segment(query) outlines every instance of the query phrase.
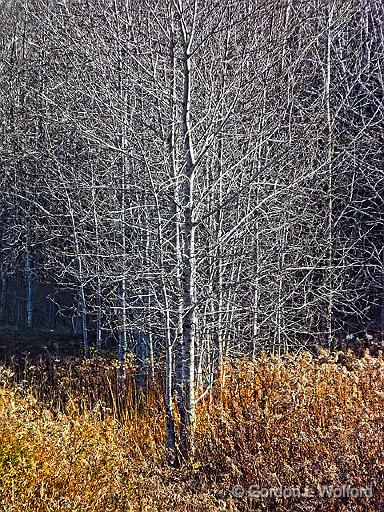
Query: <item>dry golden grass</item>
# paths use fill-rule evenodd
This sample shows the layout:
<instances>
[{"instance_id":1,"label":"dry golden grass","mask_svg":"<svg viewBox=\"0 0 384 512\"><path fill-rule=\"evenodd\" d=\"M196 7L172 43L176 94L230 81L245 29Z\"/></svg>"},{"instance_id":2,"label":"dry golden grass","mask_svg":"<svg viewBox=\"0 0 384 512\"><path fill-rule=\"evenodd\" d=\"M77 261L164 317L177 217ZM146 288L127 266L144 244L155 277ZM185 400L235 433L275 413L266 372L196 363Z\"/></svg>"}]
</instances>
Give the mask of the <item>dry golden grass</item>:
<instances>
[{"instance_id":1,"label":"dry golden grass","mask_svg":"<svg viewBox=\"0 0 384 512\"><path fill-rule=\"evenodd\" d=\"M343 364L336 363L326 352L316 361L307 353L280 359L262 356L255 362L243 361L225 368L225 382L214 390L214 395L199 403L196 436L196 459L191 467L177 470L166 467L164 446L164 417L160 386L151 386L144 398L136 388L132 373L128 377L129 386L126 403L121 405L116 396L116 366L99 358L84 362L66 361L40 362L24 367L22 383L16 384L5 367L0 370L0 510L7 512L62 512L189 511L248 510L289 511L384 511L383 476L384 472L383 423L383 404L384 362L381 356L357 358L351 354L344 357ZM267 488L299 488L317 491L317 485L364 487L372 484L373 496L368 498L320 498L316 491L313 497L252 499L247 492L251 485ZM242 485L244 496L236 498L230 493L234 485Z\"/></svg>"}]
</instances>

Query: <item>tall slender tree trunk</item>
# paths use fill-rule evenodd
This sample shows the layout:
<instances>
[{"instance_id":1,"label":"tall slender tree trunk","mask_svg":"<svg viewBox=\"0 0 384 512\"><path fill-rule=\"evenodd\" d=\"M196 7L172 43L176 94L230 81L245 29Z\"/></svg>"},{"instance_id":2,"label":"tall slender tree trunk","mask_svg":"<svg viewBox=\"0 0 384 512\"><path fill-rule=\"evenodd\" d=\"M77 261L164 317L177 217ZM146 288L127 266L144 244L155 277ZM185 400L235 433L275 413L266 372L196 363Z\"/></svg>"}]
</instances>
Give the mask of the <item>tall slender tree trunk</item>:
<instances>
[{"instance_id":1,"label":"tall slender tree trunk","mask_svg":"<svg viewBox=\"0 0 384 512\"><path fill-rule=\"evenodd\" d=\"M102 296L100 275L101 271L100 264L100 256L99 252L100 250L101 242L99 234L99 218L97 212L97 200L95 178L94 173L92 173L92 193L93 215L93 219L95 228L96 246L96 307L95 334L95 345L97 350L100 350L102 345L102 339L101 320Z\"/></svg>"},{"instance_id":2,"label":"tall slender tree trunk","mask_svg":"<svg viewBox=\"0 0 384 512\"><path fill-rule=\"evenodd\" d=\"M75 254L76 255L78 278L79 285L78 292L78 312L81 324L82 339L83 345L83 352L85 357L89 357L89 346L87 322L87 312L85 291L83 267L83 263L81 253L74 212L70 195L69 194L68 189L65 189L66 193L68 205L69 215L70 215L73 238Z\"/></svg>"},{"instance_id":3,"label":"tall slender tree trunk","mask_svg":"<svg viewBox=\"0 0 384 512\"><path fill-rule=\"evenodd\" d=\"M81 320L83 347L84 356L87 357L89 356L89 343L88 338L87 319L87 315L86 302L84 285L82 281L82 276L81 280L79 292L79 308ZM81 269L81 262L80 267Z\"/></svg>"},{"instance_id":4,"label":"tall slender tree trunk","mask_svg":"<svg viewBox=\"0 0 384 512\"><path fill-rule=\"evenodd\" d=\"M191 107L191 45L194 34L187 35L185 26L183 26L184 39L182 60L183 64L183 90L182 113L182 134L184 147L183 174L183 181L181 191L181 199L183 207L183 219L184 235L182 279L183 299L183 368L182 377L183 401L180 413L181 452L185 460L192 460L194 451L195 399L195 347L196 325L195 296L195 234L194 201L195 158L193 145L190 113Z\"/></svg>"},{"instance_id":5,"label":"tall slender tree trunk","mask_svg":"<svg viewBox=\"0 0 384 512\"><path fill-rule=\"evenodd\" d=\"M126 371L125 364L127 352L127 326L128 322L127 307L127 281L125 265L127 252L126 219L128 168L129 163L128 146L129 97L128 92L129 85L125 75L126 73L126 62L127 56L122 39L128 30L128 25L126 19L122 19L123 12L127 15L126 9L129 5L121 5L115 0L114 0L115 24L116 24L115 39L115 47L117 59L119 98L121 102L121 117L119 120L119 133L117 142L121 152L118 168L119 174L119 188L120 186L119 198L120 216L118 224L118 233L120 244L122 263L121 276L118 288L118 358L120 363L119 374L120 395L122 400L125 400L126 390Z\"/></svg>"},{"instance_id":6,"label":"tall slender tree trunk","mask_svg":"<svg viewBox=\"0 0 384 512\"><path fill-rule=\"evenodd\" d=\"M331 98L331 71L332 67L331 56L332 34L332 28L334 9L334 4L332 0L328 8L327 31L327 48L325 78L326 121L327 123L327 150L328 172L328 295L327 318L327 343L329 348L331 348L333 341L334 305L334 237L334 218L333 183L333 130L332 121Z\"/></svg>"},{"instance_id":7,"label":"tall slender tree trunk","mask_svg":"<svg viewBox=\"0 0 384 512\"><path fill-rule=\"evenodd\" d=\"M183 373L184 363L184 353L183 322L184 306L182 290L182 270L183 264L182 249L181 214L181 200L180 179L178 173L176 139L176 125L178 121L177 116L176 78L177 76L175 50L176 39L172 12L171 30L170 35L170 62L172 73L169 103L170 103L171 119L170 133L168 137L169 145L168 149L171 175L173 182L172 215L173 219L173 240L175 268L176 302L176 306L174 314L174 338L172 354L173 354L173 365L168 369L174 373L174 381L171 393L176 395L177 405L179 412L184 408L184 394L183 387L184 377ZM173 434L175 437L174 424L173 426ZM180 463L177 459L175 462Z\"/></svg>"},{"instance_id":8,"label":"tall slender tree trunk","mask_svg":"<svg viewBox=\"0 0 384 512\"><path fill-rule=\"evenodd\" d=\"M25 269L26 291L26 325L28 329L32 328L33 322L33 272L32 268L33 262L33 257L31 249L27 242L27 246L25 256Z\"/></svg>"},{"instance_id":9,"label":"tall slender tree trunk","mask_svg":"<svg viewBox=\"0 0 384 512\"><path fill-rule=\"evenodd\" d=\"M125 364L128 346L127 343L127 279L125 273L125 268L122 269L122 274L118 288L118 300L119 304L118 308L118 357L120 364L119 373L120 395L123 400L126 394L126 371ZM125 210L126 206L125 202L126 172L126 158L124 154L122 158L121 194L120 208L121 207L119 226L119 230L122 258L125 263L127 247L125 229L126 229L125 214Z\"/></svg>"}]
</instances>

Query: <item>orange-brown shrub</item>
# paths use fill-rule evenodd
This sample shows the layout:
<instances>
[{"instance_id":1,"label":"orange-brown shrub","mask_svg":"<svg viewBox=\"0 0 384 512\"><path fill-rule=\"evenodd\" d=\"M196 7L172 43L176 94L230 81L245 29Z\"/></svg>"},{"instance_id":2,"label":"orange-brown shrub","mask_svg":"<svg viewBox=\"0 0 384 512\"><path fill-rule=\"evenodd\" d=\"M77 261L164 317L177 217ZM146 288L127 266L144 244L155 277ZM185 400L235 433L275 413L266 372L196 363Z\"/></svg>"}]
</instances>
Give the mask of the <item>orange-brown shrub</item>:
<instances>
[{"instance_id":1,"label":"orange-brown shrub","mask_svg":"<svg viewBox=\"0 0 384 512\"><path fill-rule=\"evenodd\" d=\"M129 377L126 401L122 403L116 395L116 365L98 358L80 363L57 361L48 378L42 367L25 369L22 383L16 384L6 368L0 369L0 510L7 512L212 511L224 510L311 511L380 511L384 506L383 481L384 460L383 439L383 402L384 362L381 356L373 358L367 353L362 359L349 354L337 359L325 352L316 360L307 353L278 359L264 355L254 362L244 361L225 365L222 378L212 393L199 402L197 410L196 439L196 458L191 466L180 469L169 468L166 463L164 445L164 418L161 382L149 385L145 396L140 395L133 378ZM368 498L320 498L317 485L363 487L372 485L373 496ZM308 488L313 497L281 498L272 495L261 499L249 495L249 486L276 489ZM241 485L243 496L232 496L234 485Z\"/></svg>"}]
</instances>

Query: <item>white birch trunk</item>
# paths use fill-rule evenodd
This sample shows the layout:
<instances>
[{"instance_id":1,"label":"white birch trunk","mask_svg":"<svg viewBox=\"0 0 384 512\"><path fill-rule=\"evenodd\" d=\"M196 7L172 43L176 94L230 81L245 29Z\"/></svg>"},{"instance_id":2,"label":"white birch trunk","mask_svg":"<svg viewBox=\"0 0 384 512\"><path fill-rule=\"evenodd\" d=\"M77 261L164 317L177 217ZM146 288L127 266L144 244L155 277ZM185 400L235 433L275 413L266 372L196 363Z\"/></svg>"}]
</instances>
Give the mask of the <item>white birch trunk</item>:
<instances>
[{"instance_id":1,"label":"white birch trunk","mask_svg":"<svg viewBox=\"0 0 384 512\"><path fill-rule=\"evenodd\" d=\"M327 339L328 347L331 348L333 340L333 326L334 304L334 255L333 244L334 246L333 219L333 137L332 116L330 91L331 85L331 64L332 27L334 10L334 4L332 1L329 7L327 26L327 47L326 68L325 91L327 126L328 137L327 144L328 148L327 152L328 168L328 268L328 291L327 322Z\"/></svg>"},{"instance_id":2,"label":"white birch trunk","mask_svg":"<svg viewBox=\"0 0 384 512\"><path fill-rule=\"evenodd\" d=\"M183 262L182 274L183 304L184 313L183 318L183 404L180 412L181 418L181 449L184 459L189 460L193 457L194 447L195 401L195 347L196 325L195 302L195 230L194 207L194 185L195 163L190 114L191 104L191 46L192 36L188 37L184 31L183 64L183 90L182 113L182 131L184 146L184 173L181 193L182 195L184 233Z\"/></svg>"}]
</instances>

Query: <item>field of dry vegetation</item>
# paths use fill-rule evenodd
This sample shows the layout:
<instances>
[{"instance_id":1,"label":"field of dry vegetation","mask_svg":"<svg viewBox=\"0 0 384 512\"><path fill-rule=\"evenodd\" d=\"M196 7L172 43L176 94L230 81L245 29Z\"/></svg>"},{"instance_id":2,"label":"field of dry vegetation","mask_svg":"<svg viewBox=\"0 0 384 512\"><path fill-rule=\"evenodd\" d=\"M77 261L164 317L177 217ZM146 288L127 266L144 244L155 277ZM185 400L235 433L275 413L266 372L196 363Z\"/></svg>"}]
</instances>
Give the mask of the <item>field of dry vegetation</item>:
<instances>
[{"instance_id":1,"label":"field of dry vegetation","mask_svg":"<svg viewBox=\"0 0 384 512\"><path fill-rule=\"evenodd\" d=\"M264 355L254 362L242 361L225 367L222 382L198 404L195 461L189 468L170 469L165 462L164 439L164 418L161 384L152 385L145 397L137 392L133 377L129 377L127 400L124 407L118 402L116 392L117 368L114 363L95 357L85 361L49 358L24 362L23 369L0 366L0 510L6 512L36 512L221 511L380 511L384 505L383 477L384 473L383 423L384 387L384 360L382 355L357 357L351 353L336 357L323 352L318 358L306 353L279 359ZM368 489L367 496L320 496L332 484L336 490L343 486Z\"/></svg>"}]
</instances>

